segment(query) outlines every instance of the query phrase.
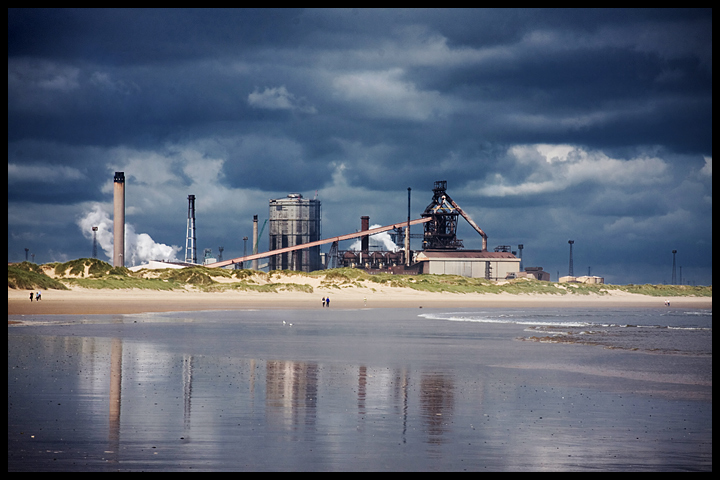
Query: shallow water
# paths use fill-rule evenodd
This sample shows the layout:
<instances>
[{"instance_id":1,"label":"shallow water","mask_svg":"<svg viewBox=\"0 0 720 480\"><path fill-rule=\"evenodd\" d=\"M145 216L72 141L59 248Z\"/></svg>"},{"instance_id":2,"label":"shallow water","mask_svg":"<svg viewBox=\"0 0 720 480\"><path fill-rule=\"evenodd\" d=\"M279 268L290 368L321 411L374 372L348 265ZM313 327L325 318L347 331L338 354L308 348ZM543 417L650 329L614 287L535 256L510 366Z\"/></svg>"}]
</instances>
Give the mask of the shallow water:
<instances>
[{"instance_id":1,"label":"shallow water","mask_svg":"<svg viewBox=\"0 0 720 480\"><path fill-rule=\"evenodd\" d=\"M602 309L549 308L545 309L495 309L425 314L421 316L442 320L484 323L524 325L525 331L533 334L520 337L525 340L596 345L613 348L661 354L700 355L712 356L712 311L704 309L689 310L664 308Z\"/></svg>"},{"instance_id":2,"label":"shallow water","mask_svg":"<svg viewBox=\"0 0 720 480\"><path fill-rule=\"evenodd\" d=\"M699 321L710 325L697 339L679 342L702 343L710 335L710 346L663 349L643 348L645 339L629 341L634 347L608 349L598 345L517 341L538 335L536 328L585 329L589 326L527 324L532 314L509 309L450 311L444 310L359 310L194 312L144 315L22 317L33 326L8 327L8 470L496 470L712 470L712 375L711 312ZM625 325L623 318L651 315L627 308L609 316L605 309L570 312L594 325ZM535 323L569 323L568 312L536 309ZM511 321L475 321L491 315L515 319ZM467 321L447 321L462 316Z\"/></svg>"}]
</instances>

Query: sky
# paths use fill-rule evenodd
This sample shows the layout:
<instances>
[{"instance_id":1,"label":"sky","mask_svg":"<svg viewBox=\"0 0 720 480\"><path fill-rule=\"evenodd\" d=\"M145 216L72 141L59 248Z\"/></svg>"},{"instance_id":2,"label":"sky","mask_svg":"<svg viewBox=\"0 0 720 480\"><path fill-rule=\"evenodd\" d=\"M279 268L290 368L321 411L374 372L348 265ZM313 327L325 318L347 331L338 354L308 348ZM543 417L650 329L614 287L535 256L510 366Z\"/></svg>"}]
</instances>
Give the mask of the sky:
<instances>
[{"instance_id":1,"label":"sky","mask_svg":"<svg viewBox=\"0 0 720 480\"><path fill-rule=\"evenodd\" d=\"M542 266L554 279L569 272L569 240L573 239L574 274L602 275L607 283L671 283L674 249L678 275L685 283L712 284L712 10L568 10L492 9L449 10L293 9L254 10L8 9L8 261L24 261L26 247L37 264L92 256L92 226L98 226L99 258L111 261L113 176L116 171L126 172L127 264L184 257L188 195L195 194L198 257L205 248L224 247L224 260L243 255L243 236L252 237L252 215L267 219L269 200L295 193L322 200L322 238L356 232L363 214L376 226L407 220L407 189L412 187L412 218L418 218L432 199L433 182L446 179L449 194L489 236L489 247L523 244L523 266ZM481 237L462 219L457 232L466 249L481 249ZM258 249L267 251L267 229Z\"/></svg>"}]
</instances>

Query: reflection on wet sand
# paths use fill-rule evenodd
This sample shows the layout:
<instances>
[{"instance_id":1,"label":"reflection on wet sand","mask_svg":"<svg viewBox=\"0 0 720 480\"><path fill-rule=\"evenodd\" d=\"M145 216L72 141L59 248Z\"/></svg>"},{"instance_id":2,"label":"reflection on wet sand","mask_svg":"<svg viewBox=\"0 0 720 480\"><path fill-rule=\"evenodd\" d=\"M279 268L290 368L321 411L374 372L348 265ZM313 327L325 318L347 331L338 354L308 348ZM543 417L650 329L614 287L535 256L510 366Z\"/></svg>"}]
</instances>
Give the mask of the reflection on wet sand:
<instances>
[{"instance_id":1,"label":"reflection on wet sand","mask_svg":"<svg viewBox=\"0 0 720 480\"><path fill-rule=\"evenodd\" d=\"M109 407L109 430L108 434L109 444L108 452L112 452L112 462L117 463L117 453L120 447L120 422L122 391L122 340L118 338L113 338L111 345L110 380Z\"/></svg>"},{"instance_id":2,"label":"reflection on wet sand","mask_svg":"<svg viewBox=\"0 0 720 480\"><path fill-rule=\"evenodd\" d=\"M193 358L193 355L183 354L183 370L182 374L183 388L183 417L184 421L183 425L183 429L186 434L189 434L192 393Z\"/></svg>"},{"instance_id":3,"label":"reflection on wet sand","mask_svg":"<svg viewBox=\"0 0 720 480\"><path fill-rule=\"evenodd\" d=\"M388 428L396 429L402 443L407 443L408 425L413 417L411 411L415 409L427 444L441 444L451 422L454 406L454 377L448 373L419 372L419 388L411 388L411 374L405 367L386 372L374 373L365 365L341 367L342 375L334 368L325 369L317 363L273 360L263 361L252 359L238 361L242 364L235 367L238 371L247 371L246 386L254 399L256 371L261 371L264 363L265 383L264 413L267 427L297 432L306 435L315 433L319 417L333 408L329 403L325 405L318 400L319 392L328 389L342 391L343 387L338 377L344 379L348 391L354 391L358 417L358 429L362 430L366 417L380 412ZM114 337L111 341L110 369L108 453L115 453L113 461L117 461L117 454L121 449L121 413L125 394L139 396L134 387L123 389L123 361L130 361L125 357L134 357L131 368L137 371L152 369L154 364L143 365L143 359L149 358L137 352L123 352L123 341ZM182 393L182 443L191 443L193 403L193 394L203 397L218 397L218 402L227 402L220 392L195 392L193 383L195 372L199 367L207 375L203 359L184 353L170 361L167 372L152 372L172 384L173 376L170 365L181 363L180 389ZM417 392L416 402L411 397L410 392ZM349 371L354 371L355 375L344 375ZM147 417L146 422L152 422L153 418ZM168 431L170 426L160 427ZM174 390L171 384L167 389Z\"/></svg>"},{"instance_id":4,"label":"reflection on wet sand","mask_svg":"<svg viewBox=\"0 0 720 480\"><path fill-rule=\"evenodd\" d=\"M446 431L453 415L454 401L454 383L451 376L443 374L432 373L422 375L421 378L419 398L423 423L427 430L427 443L438 444L443 442L443 435Z\"/></svg>"},{"instance_id":5,"label":"reflection on wet sand","mask_svg":"<svg viewBox=\"0 0 720 480\"><path fill-rule=\"evenodd\" d=\"M79 324L75 330L65 325L36 334L17 328L8 339L8 470L299 470L558 469L634 469L644 461L650 469L712 469L711 403L684 393L689 386L711 398L711 365L701 357L679 357L672 362L684 362L658 381L655 356L611 353L594 364L579 355L587 350L555 348L549 365L545 346L521 343L507 356L491 341L453 339L464 348L454 350L433 344L430 353L409 355L409 347L394 356L365 355L365 349L333 356L304 349L307 337L261 337L274 347L260 348L257 341L238 346L235 331L213 323L208 327L214 335L193 343L186 340L197 333L196 328L170 330L165 324L144 326L133 323L129 334L127 324L100 330L105 336L87 336L89 327ZM708 388L672 378L692 372L707 367ZM477 351L477 344L486 345L499 365L484 365L467 353ZM631 364L635 376L610 377L605 370ZM658 398L658 389L683 388L681 400ZM579 359L586 362L586 370L564 371L556 367ZM514 330L506 333L508 343L518 335ZM284 342L282 351L275 347L279 339ZM211 342L227 341L221 349Z\"/></svg>"},{"instance_id":6,"label":"reflection on wet sand","mask_svg":"<svg viewBox=\"0 0 720 480\"><path fill-rule=\"evenodd\" d=\"M270 423L294 428L300 425L315 428L319 408L324 406L318 404L318 391L324 387L317 384L322 381L319 372L321 368L315 363L276 361L268 361L266 365L266 416ZM364 422L365 416L372 413L368 407L369 400L382 411L391 411L401 416L401 431L402 443L406 443L408 420L410 375L406 369L396 369L388 376L383 376L378 382L373 382L367 366L362 365L357 368L357 379L356 398L360 430ZM433 444L442 443L454 408L454 380L450 374L421 373L417 404L426 434L426 443ZM388 388L388 383L392 384L392 388Z\"/></svg>"},{"instance_id":7,"label":"reflection on wet sand","mask_svg":"<svg viewBox=\"0 0 720 480\"><path fill-rule=\"evenodd\" d=\"M290 427L304 426L312 432L316 423L317 411L318 365L313 363L282 361L267 361L266 366L266 413L269 423Z\"/></svg>"},{"instance_id":8,"label":"reflection on wet sand","mask_svg":"<svg viewBox=\"0 0 720 480\"><path fill-rule=\"evenodd\" d=\"M395 371L394 390L395 410L396 414L400 414L402 419L402 442L403 444L407 443L408 404L408 393L410 378L409 372L405 369L398 369Z\"/></svg>"},{"instance_id":9,"label":"reflection on wet sand","mask_svg":"<svg viewBox=\"0 0 720 480\"><path fill-rule=\"evenodd\" d=\"M367 391L366 393L367 379L367 366L359 366L358 376L357 399L358 410L358 414L362 416L367 413L366 408L366 399Z\"/></svg>"}]
</instances>

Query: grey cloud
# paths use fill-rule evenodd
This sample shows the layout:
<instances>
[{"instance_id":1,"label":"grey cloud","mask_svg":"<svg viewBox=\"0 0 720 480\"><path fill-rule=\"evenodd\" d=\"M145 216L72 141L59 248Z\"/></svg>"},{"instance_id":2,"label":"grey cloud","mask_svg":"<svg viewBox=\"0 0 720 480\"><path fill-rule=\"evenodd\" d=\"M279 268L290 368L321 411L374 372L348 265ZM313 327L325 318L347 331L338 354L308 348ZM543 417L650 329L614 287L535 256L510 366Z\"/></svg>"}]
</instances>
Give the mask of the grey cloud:
<instances>
[{"instance_id":1,"label":"grey cloud","mask_svg":"<svg viewBox=\"0 0 720 480\"><path fill-rule=\"evenodd\" d=\"M256 88L253 92L248 95L248 102L252 107L274 110L285 110L298 111L304 113L317 113L317 109L308 103L307 99L303 98L298 98L287 90L284 85L279 87L267 87L261 92Z\"/></svg>"},{"instance_id":2,"label":"grey cloud","mask_svg":"<svg viewBox=\"0 0 720 480\"><path fill-rule=\"evenodd\" d=\"M369 213L375 223L392 222L405 217L406 187L412 187L416 215L429 202L433 180L447 179L452 195L498 243L525 243L549 272L562 267L569 234L598 267L629 264L623 271L653 272L668 248L686 252L687 265L711 279L712 209L712 10L456 9L361 10L12 9L8 11L8 144L9 258L28 238L53 255L86 256L86 239L75 225L69 230L43 215L31 225L23 220L33 206L45 212L57 204L57 216L72 226L90 202L109 202L108 180L115 168L124 168L135 196L129 206L137 230L166 245L181 245L187 194L197 194L203 236L210 244L223 242L227 253L238 250L237 241L251 226L252 214L265 214L268 199L296 191L311 196L317 189L323 202L325 236L355 231L360 215ZM565 146L588 155L554 163L539 158L523 160L511 152L534 145ZM652 225L670 227L681 221L683 228L658 236ZM463 232L468 247L478 240ZM64 241L49 241L60 233Z\"/></svg>"}]
</instances>

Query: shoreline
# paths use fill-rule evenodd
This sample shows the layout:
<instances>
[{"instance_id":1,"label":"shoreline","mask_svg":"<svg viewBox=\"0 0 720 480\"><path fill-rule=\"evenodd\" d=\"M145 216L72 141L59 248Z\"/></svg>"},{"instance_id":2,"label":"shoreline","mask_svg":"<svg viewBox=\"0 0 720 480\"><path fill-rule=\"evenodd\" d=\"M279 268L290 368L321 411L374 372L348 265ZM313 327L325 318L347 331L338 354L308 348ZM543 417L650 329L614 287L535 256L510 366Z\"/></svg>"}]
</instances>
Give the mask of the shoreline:
<instances>
[{"instance_id":1,"label":"shoreline","mask_svg":"<svg viewBox=\"0 0 720 480\"><path fill-rule=\"evenodd\" d=\"M670 308L712 309L712 297L658 297L620 292L611 292L605 295L591 295L568 294L562 295L540 294L497 294L425 292L404 288L383 288L374 291L368 288L336 289L316 289L314 293L291 292L267 293L235 291L216 292L92 289L74 288L66 291L58 290L43 290L41 302L29 301L29 291L8 289L8 315L82 315L105 314L132 314L156 312L257 309L311 309L322 308L322 298L329 296L331 300L330 308L340 309L375 308L474 308L551 307L556 308L569 307L617 308L622 307L653 308L666 308L665 301L670 300Z\"/></svg>"}]
</instances>

